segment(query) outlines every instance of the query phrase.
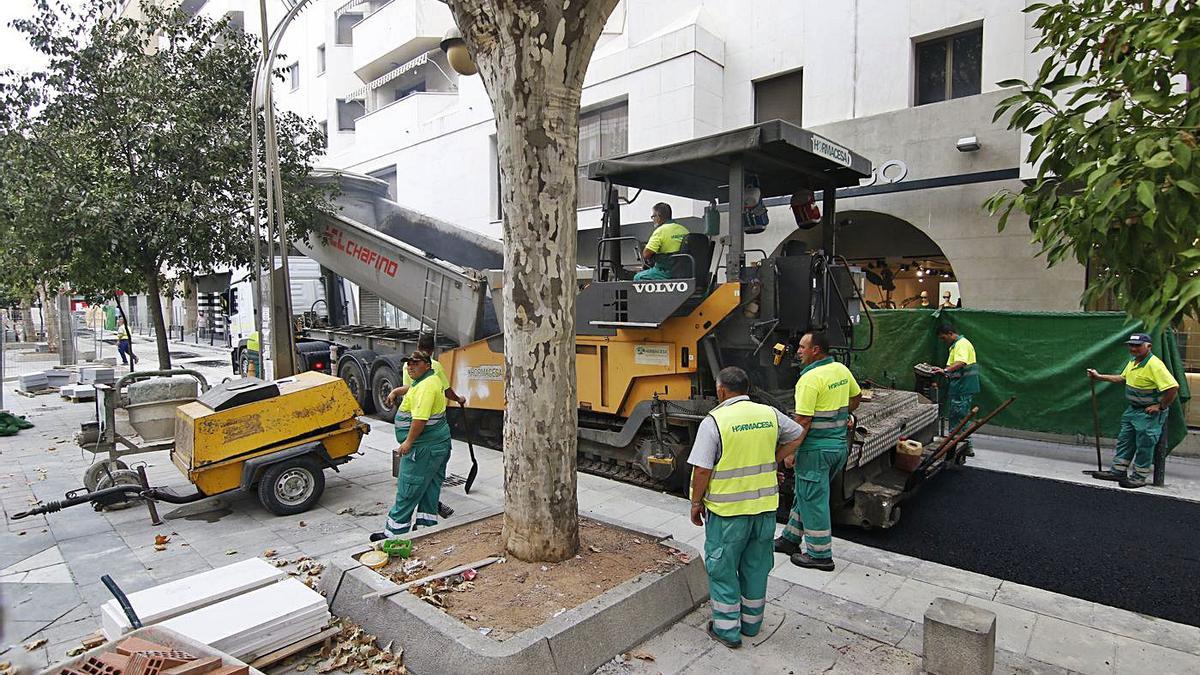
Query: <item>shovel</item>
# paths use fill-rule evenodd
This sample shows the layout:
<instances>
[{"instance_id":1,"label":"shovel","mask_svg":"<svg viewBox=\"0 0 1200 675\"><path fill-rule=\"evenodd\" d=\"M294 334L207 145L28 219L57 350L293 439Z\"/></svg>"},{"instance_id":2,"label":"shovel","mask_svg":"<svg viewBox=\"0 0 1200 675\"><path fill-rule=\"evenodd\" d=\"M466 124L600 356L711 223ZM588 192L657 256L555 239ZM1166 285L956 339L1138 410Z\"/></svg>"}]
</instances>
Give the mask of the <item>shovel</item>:
<instances>
[{"instance_id":1,"label":"shovel","mask_svg":"<svg viewBox=\"0 0 1200 675\"><path fill-rule=\"evenodd\" d=\"M479 466L476 458L472 440L473 434L471 425L467 419L466 408L460 405L462 412L463 425L466 429L465 435L468 444L472 465L464 485L465 492L469 494L472 486L478 474Z\"/></svg>"}]
</instances>

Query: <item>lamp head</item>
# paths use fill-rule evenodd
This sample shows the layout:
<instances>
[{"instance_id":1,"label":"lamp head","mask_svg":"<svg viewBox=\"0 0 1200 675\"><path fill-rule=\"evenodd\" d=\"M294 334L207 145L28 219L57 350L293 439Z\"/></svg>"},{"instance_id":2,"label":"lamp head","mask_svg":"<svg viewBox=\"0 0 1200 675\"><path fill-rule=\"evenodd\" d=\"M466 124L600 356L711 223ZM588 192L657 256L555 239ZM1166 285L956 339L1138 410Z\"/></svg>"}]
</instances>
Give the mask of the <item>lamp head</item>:
<instances>
[{"instance_id":1,"label":"lamp head","mask_svg":"<svg viewBox=\"0 0 1200 675\"><path fill-rule=\"evenodd\" d=\"M456 26L449 29L444 36L439 45L442 51L446 54L448 62L454 71L461 75L468 76L478 74L478 68L471 57L460 30Z\"/></svg>"}]
</instances>

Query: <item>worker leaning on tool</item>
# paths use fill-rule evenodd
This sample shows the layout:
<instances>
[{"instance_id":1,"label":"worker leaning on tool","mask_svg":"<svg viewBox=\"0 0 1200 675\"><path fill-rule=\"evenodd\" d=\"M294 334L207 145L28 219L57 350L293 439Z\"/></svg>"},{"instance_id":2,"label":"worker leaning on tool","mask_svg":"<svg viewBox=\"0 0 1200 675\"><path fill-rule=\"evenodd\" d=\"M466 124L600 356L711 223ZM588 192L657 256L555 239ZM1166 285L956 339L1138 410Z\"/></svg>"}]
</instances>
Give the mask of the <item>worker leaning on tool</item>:
<instances>
[{"instance_id":1,"label":"worker leaning on tool","mask_svg":"<svg viewBox=\"0 0 1200 675\"><path fill-rule=\"evenodd\" d=\"M642 254L643 260L648 264L654 263L652 267L639 272L634 276L634 280L664 280L673 278L673 264L668 256L679 252L689 231L683 226L673 222L671 206L661 202L652 207L651 220L656 226Z\"/></svg>"},{"instance_id":2,"label":"worker leaning on tool","mask_svg":"<svg viewBox=\"0 0 1200 675\"><path fill-rule=\"evenodd\" d=\"M804 366L795 389L795 419L804 429L801 443L794 454L777 457L795 471L795 497L788 522L780 537L774 540L774 551L789 555L792 563L798 566L826 571L833 571L830 501L830 485L847 461L850 414L861 402L861 390L849 369L829 356L830 342L825 333L807 333L800 341L798 352Z\"/></svg>"},{"instance_id":3,"label":"worker leaning on tool","mask_svg":"<svg viewBox=\"0 0 1200 675\"><path fill-rule=\"evenodd\" d=\"M719 404L701 421L688 461L693 467L691 491L691 522L705 528L705 562L709 577L712 617L708 627L709 635L729 648L741 647L741 634L751 637L759 633L763 616L768 575L773 566L771 543L778 500L776 454L792 452L797 446L804 430L777 409L748 400L749 378L741 368L728 367L718 372L716 385Z\"/></svg>"},{"instance_id":4,"label":"worker leaning on tool","mask_svg":"<svg viewBox=\"0 0 1200 675\"><path fill-rule=\"evenodd\" d=\"M431 359L432 370L443 386L446 399L455 401L461 406L465 405L466 397L457 394L451 386L443 365L436 359ZM391 390L386 398L386 402L390 409L394 404L397 398L405 395L414 382L406 367L402 371L402 385ZM433 334L426 332L419 336L417 346L418 350L434 356L434 346L435 342ZM438 513L440 517L447 518L453 515L454 509L439 501L438 506Z\"/></svg>"},{"instance_id":5,"label":"worker leaning on tool","mask_svg":"<svg viewBox=\"0 0 1200 675\"><path fill-rule=\"evenodd\" d=\"M438 521L437 508L451 448L451 437L446 415L446 398L443 383L432 371L430 353L417 350L404 359L408 373L412 376L413 383L399 405L395 419L396 438L402 444L394 451L401 456L395 502L388 515L384 532L373 533L369 538L374 541L408 533L412 529L436 525Z\"/></svg>"},{"instance_id":6,"label":"worker leaning on tool","mask_svg":"<svg viewBox=\"0 0 1200 675\"><path fill-rule=\"evenodd\" d=\"M1101 374L1090 368L1086 371L1091 379L1124 384L1128 405L1121 418L1116 448L1110 470L1092 472L1093 477L1104 480L1119 481L1120 487L1133 489L1145 486L1153 466L1154 452L1163 431L1169 408L1179 394L1179 385L1162 360L1153 354L1150 335L1143 333L1133 333L1126 342L1131 358L1119 375Z\"/></svg>"},{"instance_id":7,"label":"worker leaning on tool","mask_svg":"<svg viewBox=\"0 0 1200 675\"><path fill-rule=\"evenodd\" d=\"M946 368L934 368L935 374L943 374L947 379L949 386L947 407L950 429L955 429L970 412L975 395L980 392L979 366L973 344L965 337L959 334L955 328L948 324L942 324L937 331L938 338L950 348ZM964 441L967 456L974 456L971 440Z\"/></svg>"}]
</instances>

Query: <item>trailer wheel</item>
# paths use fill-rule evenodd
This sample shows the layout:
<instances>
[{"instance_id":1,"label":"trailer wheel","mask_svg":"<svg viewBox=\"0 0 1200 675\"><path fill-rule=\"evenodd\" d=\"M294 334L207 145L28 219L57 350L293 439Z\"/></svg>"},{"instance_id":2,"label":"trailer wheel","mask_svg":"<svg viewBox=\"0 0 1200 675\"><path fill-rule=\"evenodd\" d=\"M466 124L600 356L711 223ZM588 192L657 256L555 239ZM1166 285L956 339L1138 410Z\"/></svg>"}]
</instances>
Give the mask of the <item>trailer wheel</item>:
<instances>
[{"instance_id":1,"label":"trailer wheel","mask_svg":"<svg viewBox=\"0 0 1200 675\"><path fill-rule=\"evenodd\" d=\"M88 466L84 474L83 479L84 485L88 491L96 491L98 485L101 478L113 472L120 470L125 470L129 467L121 460L111 460L106 458L99 460Z\"/></svg>"},{"instance_id":2,"label":"trailer wheel","mask_svg":"<svg viewBox=\"0 0 1200 675\"><path fill-rule=\"evenodd\" d=\"M391 422L395 415L395 404L390 406L385 402L390 391L401 384L401 380L392 366L385 364L377 368L371 378L371 390L375 409L379 418L385 421Z\"/></svg>"},{"instance_id":3,"label":"trailer wheel","mask_svg":"<svg viewBox=\"0 0 1200 675\"><path fill-rule=\"evenodd\" d=\"M97 481L97 490L101 490L119 486L141 486L140 476L137 471L130 469L121 469L101 474ZM117 510L127 508L141 501L136 498L125 498L117 497L112 501L105 504L103 508L107 510Z\"/></svg>"},{"instance_id":4,"label":"trailer wheel","mask_svg":"<svg viewBox=\"0 0 1200 675\"><path fill-rule=\"evenodd\" d=\"M270 465L264 472L258 485L258 495L260 503L273 514L279 516L298 514L309 510L319 499L323 492L325 484L323 469L320 464L311 457L301 456Z\"/></svg>"},{"instance_id":5,"label":"trailer wheel","mask_svg":"<svg viewBox=\"0 0 1200 675\"><path fill-rule=\"evenodd\" d=\"M369 381L361 364L356 360L350 357L344 357L338 365L338 374L346 383L355 399L366 414L374 413L374 403L369 385Z\"/></svg>"}]
</instances>

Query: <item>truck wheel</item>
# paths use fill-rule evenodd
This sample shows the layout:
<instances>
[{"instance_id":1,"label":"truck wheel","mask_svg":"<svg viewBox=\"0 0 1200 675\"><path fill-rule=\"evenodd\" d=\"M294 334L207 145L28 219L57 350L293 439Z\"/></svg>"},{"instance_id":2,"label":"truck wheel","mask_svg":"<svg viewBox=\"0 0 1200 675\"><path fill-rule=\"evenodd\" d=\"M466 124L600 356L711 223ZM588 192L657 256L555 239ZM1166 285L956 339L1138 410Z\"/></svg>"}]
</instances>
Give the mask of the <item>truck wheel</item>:
<instances>
[{"instance_id":1,"label":"truck wheel","mask_svg":"<svg viewBox=\"0 0 1200 675\"><path fill-rule=\"evenodd\" d=\"M241 348L238 353L238 367L235 374L241 376L246 376L249 369L249 359L247 350Z\"/></svg>"},{"instance_id":2,"label":"truck wheel","mask_svg":"<svg viewBox=\"0 0 1200 675\"><path fill-rule=\"evenodd\" d=\"M264 472L258 485L258 495L260 503L273 514L279 516L298 514L307 511L319 500L325 485L323 469L315 459L307 456L301 456L270 465Z\"/></svg>"},{"instance_id":3,"label":"truck wheel","mask_svg":"<svg viewBox=\"0 0 1200 675\"><path fill-rule=\"evenodd\" d=\"M88 491L95 491L101 478L113 472L128 469L128 467L122 460L112 460L106 459L99 460L88 466L84 473L83 482Z\"/></svg>"},{"instance_id":4,"label":"truck wheel","mask_svg":"<svg viewBox=\"0 0 1200 675\"><path fill-rule=\"evenodd\" d=\"M385 421L391 422L395 415L395 403L391 407L386 403L386 399L391 390L400 385L401 381L394 368L389 365L380 365L373 374L371 380L371 390L377 417Z\"/></svg>"},{"instance_id":5,"label":"truck wheel","mask_svg":"<svg viewBox=\"0 0 1200 675\"><path fill-rule=\"evenodd\" d=\"M366 415L375 411L374 402L369 385L369 381L360 363L352 358L346 357L340 361L338 368L338 374L346 383L355 399Z\"/></svg>"}]
</instances>

